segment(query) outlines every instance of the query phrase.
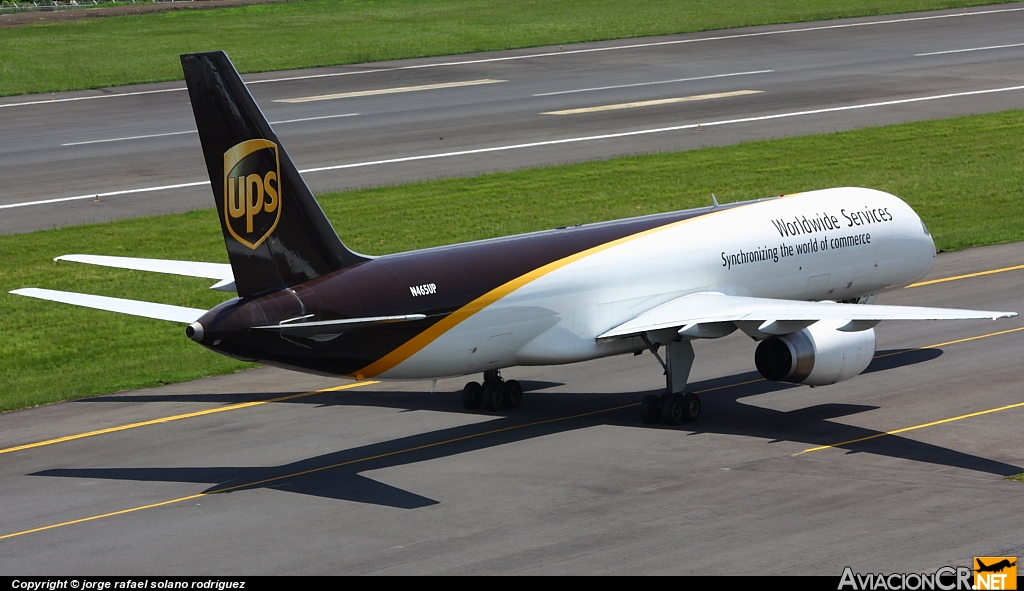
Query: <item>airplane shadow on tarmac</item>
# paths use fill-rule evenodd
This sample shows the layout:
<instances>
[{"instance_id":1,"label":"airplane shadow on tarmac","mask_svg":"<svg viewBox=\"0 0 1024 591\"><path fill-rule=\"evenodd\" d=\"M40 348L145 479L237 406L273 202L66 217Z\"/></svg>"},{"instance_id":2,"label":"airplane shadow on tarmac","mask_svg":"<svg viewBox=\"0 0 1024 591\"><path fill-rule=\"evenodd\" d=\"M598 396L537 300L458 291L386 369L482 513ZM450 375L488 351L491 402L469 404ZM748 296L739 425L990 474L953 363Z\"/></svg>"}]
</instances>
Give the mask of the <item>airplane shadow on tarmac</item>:
<instances>
[{"instance_id":1,"label":"airplane shadow on tarmac","mask_svg":"<svg viewBox=\"0 0 1024 591\"><path fill-rule=\"evenodd\" d=\"M278 466L260 467L104 468L44 470L31 475L74 478L203 483L212 485L205 492L212 494L264 488L334 499L407 509L435 505L438 501L364 477L362 472L422 462L600 425L676 430L693 435L704 433L725 434L766 439L771 442L790 441L815 446L851 442L835 446L853 453L867 453L1004 476L1024 472L1020 467L893 435L852 441L881 434L877 431L830 421L837 418L877 409L867 405L826 403L786 412L745 404L740 399L797 387L763 380L754 371L691 384L693 391L713 389L702 396L704 414L698 423L673 427L641 424L636 406L642 397L658 391L608 394L541 392L560 383L522 381L525 390L532 393L521 408L510 412L486 413L497 420L450 428L334 452ZM320 393L287 402L326 405L368 406L469 413L461 407L461 393L375 392L365 389ZM880 351L865 374L928 361L943 354L939 349ZM255 399L247 394L225 395L137 396L111 396L92 400L181 400L239 402Z\"/></svg>"}]
</instances>

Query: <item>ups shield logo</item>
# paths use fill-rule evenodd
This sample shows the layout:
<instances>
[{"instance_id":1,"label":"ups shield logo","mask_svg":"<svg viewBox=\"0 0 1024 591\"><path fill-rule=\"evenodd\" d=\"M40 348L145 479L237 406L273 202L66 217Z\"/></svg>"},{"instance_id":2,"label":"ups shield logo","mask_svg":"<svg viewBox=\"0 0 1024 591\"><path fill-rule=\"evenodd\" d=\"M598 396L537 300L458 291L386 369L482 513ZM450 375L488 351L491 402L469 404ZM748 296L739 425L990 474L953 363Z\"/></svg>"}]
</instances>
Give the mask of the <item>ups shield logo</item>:
<instances>
[{"instance_id":1,"label":"ups shield logo","mask_svg":"<svg viewBox=\"0 0 1024 591\"><path fill-rule=\"evenodd\" d=\"M223 213L226 227L234 238L251 249L255 249L266 240L278 225L281 215L281 192L278 147L275 143L262 139L254 139L239 143L224 153L224 204Z\"/></svg>"}]
</instances>

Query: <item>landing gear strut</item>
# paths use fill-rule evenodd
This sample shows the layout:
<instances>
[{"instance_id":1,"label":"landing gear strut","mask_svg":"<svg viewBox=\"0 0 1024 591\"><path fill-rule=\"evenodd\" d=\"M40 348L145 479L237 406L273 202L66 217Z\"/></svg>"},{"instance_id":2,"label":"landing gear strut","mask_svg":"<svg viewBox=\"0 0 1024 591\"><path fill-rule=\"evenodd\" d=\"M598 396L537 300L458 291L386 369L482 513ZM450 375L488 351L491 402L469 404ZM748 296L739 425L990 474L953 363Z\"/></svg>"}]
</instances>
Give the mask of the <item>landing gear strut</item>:
<instances>
[{"instance_id":1,"label":"landing gear strut","mask_svg":"<svg viewBox=\"0 0 1024 591\"><path fill-rule=\"evenodd\" d=\"M660 421L668 425L676 425L682 422L693 422L699 418L701 411L701 401L694 392L684 393L685 387L694 357L691 341L671 341L667 343L667 363L658 354L659 345L652 344L645 332L641 336L648 348L665 370L666 380L666 392L661 396L649 395L644 398L641 404L641 420L647 424L654 424Z\"/></svg>"},{"instance_id":2,"label":"landing gear strut","mask_svg":"<svg viewBox=\"0 0 1024 591\"><path fill-rule=\"evenodd\" d=\"M522 386L515 380L506 381L502 379L498 370L492 370L484 372L483 385L475 381L467 383L463 390L462 399L464 407L469 410L475 410L482 407L493 412L501 408L514 409L520 406L523 396Z\"/></svg>"}]
</instances>

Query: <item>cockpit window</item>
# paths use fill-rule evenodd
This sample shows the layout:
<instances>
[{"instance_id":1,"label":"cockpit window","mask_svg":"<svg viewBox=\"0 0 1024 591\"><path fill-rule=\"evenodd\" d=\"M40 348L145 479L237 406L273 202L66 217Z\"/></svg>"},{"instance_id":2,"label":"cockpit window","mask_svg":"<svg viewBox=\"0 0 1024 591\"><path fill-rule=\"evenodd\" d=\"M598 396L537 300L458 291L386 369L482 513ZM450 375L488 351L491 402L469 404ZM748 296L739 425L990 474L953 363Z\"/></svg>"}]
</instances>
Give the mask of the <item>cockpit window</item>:
<instances>
[{"instance_id":1,"label":"cockpit window","mask_svg":"<svg viewBox=\"0 0 1024 591\"><path fill-rule=\"evenodd\" d=\"M930 236L930 233L928 229L923 220L921 220L921 224L923 231L926 236Z\"/></svg>"}]
</instances>

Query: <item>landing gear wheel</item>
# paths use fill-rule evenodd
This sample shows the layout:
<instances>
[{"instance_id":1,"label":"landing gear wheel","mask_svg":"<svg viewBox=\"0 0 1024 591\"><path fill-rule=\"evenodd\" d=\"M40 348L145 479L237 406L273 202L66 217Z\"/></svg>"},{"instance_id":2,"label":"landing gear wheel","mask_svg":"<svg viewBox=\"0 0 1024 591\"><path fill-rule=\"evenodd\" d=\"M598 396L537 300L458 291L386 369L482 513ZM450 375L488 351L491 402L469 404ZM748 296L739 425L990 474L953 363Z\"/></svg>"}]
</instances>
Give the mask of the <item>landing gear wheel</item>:
<instances>
[{"instance_id":1,"label":"landing gear wheel","mask_svg":"<svg viewBox=\"0 0 1024 591\"><path fill-rule=\"evenodd\" d=\"M484 383L482 392L483 404L485 409L493 411L501 408L504 398L502 383L496 380L489 380Z\"/></svg>"},{"instance_id":2,"label":"landing gear wheel","mask_svg":"<svg viewBox=\"0 0 1024 591\"><path fill-rule=\"evenodd\" d=\"M641 404L641 419L646 424L656 424L661 418L661 414L662 410L661 405L661 399L654 395L648 395L643 400Z\"/></svg>"},{"instance_id":3,"label":"landing gear wheel","mask_svg":"<svg viewBox=\"0 0 1024 591\"><path fill-rule=\"evenodd\" d=\"M519 407L522 401L523 393L522 387L518 381L514 380L508 380L502 385L504 398L503 401L504 406L509 409L514 409Z\"/></svg>"},{"instance_id":4,"label":"landing gear wheel","mask_svg":"<svg viewBox=\"0 0 1024 591\"><path fill-rule=\"evenodd\" d=\"M481 407L483 400L483 389L481 385L474 381L466 384L462 393L462 403L467 410L475 410Z\"/></svg>"},{"instance_id":5,"label":"landing gear wheel","mask_svg":"<svg viewBox=\"0 0 1024 591\"><path fill-rule=\"evenodd\" d=\"M686 422L694 422L700 417L701 409L701 402L699 398L696 394L691 392L684 395L681 400L683 409L682 420Z\"/></svg>"},{"instance_id":6,"label":"landing gear wheel","mask_svg":"<svg viewBox=\"0 0 1024 591\"><path fill-rule=\"evenodd\" d=\"M682 397L676 396L668 396L663 403L661 417L664 423L671 426L677 425L684 420L684 407Z\"/></svg>"}]
</instances>

